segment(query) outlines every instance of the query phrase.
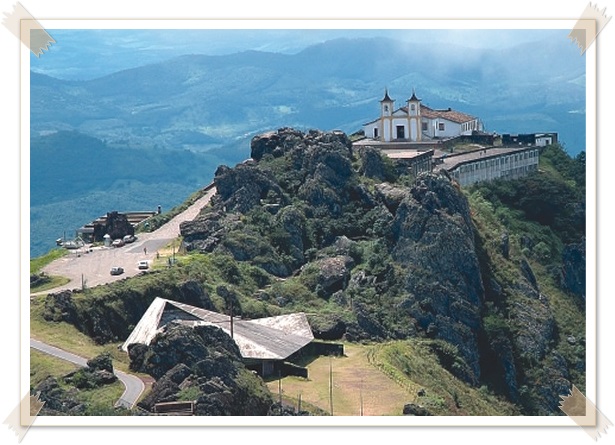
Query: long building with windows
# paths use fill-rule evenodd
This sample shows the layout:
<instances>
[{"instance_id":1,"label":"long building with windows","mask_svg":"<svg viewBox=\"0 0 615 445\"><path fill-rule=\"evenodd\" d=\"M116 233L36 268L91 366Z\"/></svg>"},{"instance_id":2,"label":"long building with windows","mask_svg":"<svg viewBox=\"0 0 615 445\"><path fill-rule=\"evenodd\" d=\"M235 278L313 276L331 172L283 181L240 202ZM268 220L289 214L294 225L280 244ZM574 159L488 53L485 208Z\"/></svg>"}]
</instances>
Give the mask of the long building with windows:
<instances>
[{"instance_id":1,"label":"long building with windows","mask_svg":"<svg viewBox=\"0 0 615 445\"><path fill-rule=\"evenodd\" d=\"M502 178L507 179L516 179L538 170L539 158L539 149L535 146L519 148L492 148L457 154L451 154L440 158L441 163L435 166L434 170L445 170L462 186L468 186L480 182Z\"/></svg>"}]
</instances>

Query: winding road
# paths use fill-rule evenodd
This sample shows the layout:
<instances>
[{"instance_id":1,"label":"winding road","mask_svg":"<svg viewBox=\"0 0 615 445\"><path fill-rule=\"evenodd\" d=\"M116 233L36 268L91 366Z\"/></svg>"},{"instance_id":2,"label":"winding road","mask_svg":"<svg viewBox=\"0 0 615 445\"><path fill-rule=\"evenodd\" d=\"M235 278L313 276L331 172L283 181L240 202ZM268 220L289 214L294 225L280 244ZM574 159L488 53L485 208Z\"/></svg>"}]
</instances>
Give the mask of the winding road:
<instances>
[{"instance_id":1,"label":"winding road","mask_svg":"<svg viewBox=\"0 0 615 445\"><path fill-rule=\"evenodd\" d=\"M167 245L180 235L180 224L185 221L192 221L209 202L216 192L216 187L208 186L205 194L186 210L153 232L139 235L138 240L121 248L109 248L101 247L72 251L67 255L54 261L45 267L42 271L48 274L66 277L70 280L67 284L53 289L30 295L33 297L63 290L80 289L84 283L89 287L106 284L110 282L136 275L143 271L138 269L137 265L140 260L147 260L151 263L156 257L156 252ZM132 409L145 389L145 384L140 378L114 369L115 374L124 385L125 391L115 405ZM42 352L84 367L87 366L87 359L34 339L30 339L30 347ZM109 270L115 266L121 266L126 271L121 275L110 275Z\"/></svg>"},{"instance_id":2,"label":"winding road","mask_svg":"<svg viewBox=\"0 0 615 445\"><path fill-rule=\"evenodd\" d=\"M148 260L151 264L156 258L156 252L166 246L180 235L180 224L185 221L191 221L198 215L201 209L207 205L216 191L215 187L209 185L205 194L186 210L153 232L140 234L135 242L118 248L112 247L99 247L75 250L45 266L42 271L49 275L68 277L70 281L65 285L43 292L32 294L34 296L64 290L80 289L84 286L93 287L136 275L142 272L137 266L140 260ZM125 272L120 275L110 275L110 269L117 266L122 267Z\"/></svg>"},{"instance_id":3,"label":"winding road","mask_svg":"<svg viewBox=\"0 0 615 445\"><path fill-rule=\"evenodd\" d=\"M116 402L115 406L122 406L131 410L145 389L145 385L143 381L137 377L114 369L114 373L123 384L126 389L118 401ZM82 367L86 367L88 359L79 356L55 347L30 338L30 347L47 354L75 364Z\"/></svg>"}]
</instances>

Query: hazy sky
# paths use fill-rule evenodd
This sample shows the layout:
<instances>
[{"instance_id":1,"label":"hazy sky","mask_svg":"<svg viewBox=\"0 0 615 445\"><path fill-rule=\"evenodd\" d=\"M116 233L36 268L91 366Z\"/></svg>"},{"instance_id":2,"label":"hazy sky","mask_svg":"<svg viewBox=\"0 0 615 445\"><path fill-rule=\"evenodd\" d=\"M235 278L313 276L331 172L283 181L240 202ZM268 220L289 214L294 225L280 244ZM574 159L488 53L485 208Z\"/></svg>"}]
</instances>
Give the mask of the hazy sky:
<instances>
[{"instance_id":1,"label":"hazy sky","mask_svg":"<svg viewBox=\"0 0 615 445\"><path fill-rule=\"evenodd\" d=\"M341 37L353 38L381 36L424 45L436 45L440 43L454 44L472 48L507 48L521 43L554 39L565 39L570 30L488 30L466 29L419 30L401 29L353 29L349 30L331 29L265 29L247 30L169 29L97 29L83 30L49 29L49 32L56 41L42 57L31 56L31 70L60 78L81 80L97 77L119 70L156 62L185 54L221 55L248 50L255 50L293 54L310 45Z\"/></svg>"}]
</instances>

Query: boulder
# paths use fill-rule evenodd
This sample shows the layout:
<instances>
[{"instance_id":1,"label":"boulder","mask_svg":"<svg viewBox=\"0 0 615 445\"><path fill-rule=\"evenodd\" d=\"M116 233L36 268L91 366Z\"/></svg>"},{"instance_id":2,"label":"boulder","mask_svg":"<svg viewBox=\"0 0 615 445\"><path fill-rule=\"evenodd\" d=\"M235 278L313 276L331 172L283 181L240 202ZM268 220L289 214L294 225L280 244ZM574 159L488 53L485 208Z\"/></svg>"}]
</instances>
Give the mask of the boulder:
<instances>
[{"instance_id":1,"label":"boulder","mask_svg":"<svg viewBox=\"0 0 615 445\"><path fill-rule=\"evenodd\" d=\"M405 188L398 187L387 183L383 183L375 185L376 196L386 207L392 214L396 213L397 209L403 200L409 196L409 190Z\"/></svg>"},{"instance_id":2,"label":"boulder","mask_svg":"<svg viewBox=\"0 0 615 445\"><path fill-rule=\"evenodd\" d=\"M387 168L381 151L375 147L365 146L357 150L357 153L361 162L359 170L359 174L369 178L381 181L387 180L391 175Z\"/></svg>"},{"instance_id":3,"label":"boulder","mask_svg":"<svg viewBox=\"0 0 615 445\"><path fill-rule=\"evenodd\" d=\"M403 406L403 415L416 416L432 416L432 414L425 408L423 406L412 403L410 403Z\"/></svg>"},{"instance_id":4,"label":"boulder","mask_svg":"<svg viewBox=\"0 0 615 445\"><path fill-rule=\"evenodd\" d=\"M302 268L302 276L310 275L309 280L312 287L324 297L328 297L335 292L341 289L345 289L349 282L351 269L354 265L354 260L349 256L343 255L339 256L324 258L308 264Z\"/></svg>"},{"instance_id":5,"label":"boulder","mask_svg":"<svg viewBox=\"0 0 615 445\"><path fill-rule=\"evenodd\" d=\"M206 290L204 290L200 283L194 280L188 280L180 285L179 290L182 302L208 310L212 311L216 311L215 306Z\"/></svg>"},{"instance_id":6,"label":"boulder","mask_svg":"<svg viewBox=\"0 0 615 445\"><path fill-rule=\"evenodd\" d=\"M315 315L309 317L309 323L315 338L326 340L337 340L342 338L346 331L346 323L337 316L333 315Z\"/></svg>"},{"instance_id":7,"label":"boulder","mask_svg":"<svg viewBox=\"0 0 615 445\"><path fill-rule=\"evenodd\" d=\"M61 322L61 321L73 324L77 322L77 316L76 307L72 298L72 291L68 290L53 293L49 293L45 299L45 305L42 316L46 321Z\"/></svg>"},{"instance_id":8,"label":"boulder","mask_svg":"<svg viewBox=\"0 0 615 445\"><path fill-rule=\"evenodd\" d=\"M113 374L113 369L112 360L110 354L106 353L105 354L101 354L87 361L87 366L93 371L99 370L106 371Z\"/></svg>"}]
</instances>

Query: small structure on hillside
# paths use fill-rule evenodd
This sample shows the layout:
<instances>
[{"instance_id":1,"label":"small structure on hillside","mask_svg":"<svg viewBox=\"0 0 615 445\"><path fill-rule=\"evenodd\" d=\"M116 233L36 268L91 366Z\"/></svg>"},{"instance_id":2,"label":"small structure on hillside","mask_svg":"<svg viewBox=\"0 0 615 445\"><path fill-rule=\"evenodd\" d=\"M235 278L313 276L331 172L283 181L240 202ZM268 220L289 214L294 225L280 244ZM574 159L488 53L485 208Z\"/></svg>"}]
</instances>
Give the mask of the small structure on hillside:
<instances>
[{"instance_id":1,"label":"small structure on hillside","mask_svg":"<svg viewBox=\"0 0 615 445\"><path fill-rule=\"evenodd\" d=\"M193 326L204 325L215 325L230 335L238 346L247 367L256 371L263 376L271 375L275 372L284 368L284 361L312 342L314 337L304 312L252 320L243 320L175 301L156 297L120 349L127 352L129 345L136 343L149 345L156 335L172 322Z\"/></svg>"},{"instance_id":2,"label":"small structure on hillside","mask_svg":"<svg viewBox=\"0 0 615 445\"><path fill-rule=\"evenodd\" d=\"M532 145L544 147L545 146L555 144L558 142L558 134L553 132L546 133L513 134L502 134L502 144L508 146L512 146L516 145L521 146L528 146Z\"/></svg>"},{"instance_id":3,"label":"small structure on hillside","mask_svg":"<svg viewBox=\"0 0 615 445\"><path fill-rule=\"evenodd\" d=\"M134 235L136 226L141 223L157 214L156 211L123 212L113 211L106 214L83 226L77 230L77 234L88 242L97 242L104 241L104 235L109 234L114 239L120 239L127 235Z\"/></svg>"}]
</instances>

